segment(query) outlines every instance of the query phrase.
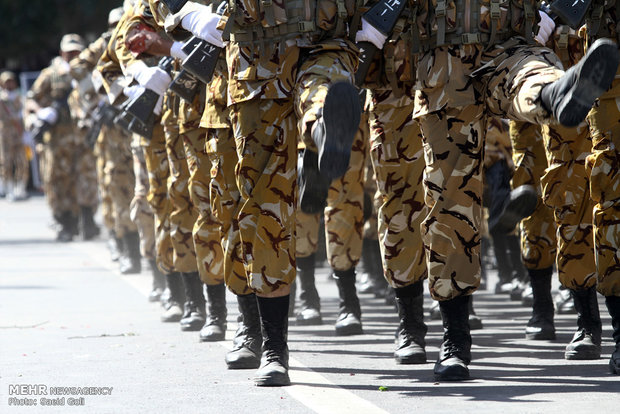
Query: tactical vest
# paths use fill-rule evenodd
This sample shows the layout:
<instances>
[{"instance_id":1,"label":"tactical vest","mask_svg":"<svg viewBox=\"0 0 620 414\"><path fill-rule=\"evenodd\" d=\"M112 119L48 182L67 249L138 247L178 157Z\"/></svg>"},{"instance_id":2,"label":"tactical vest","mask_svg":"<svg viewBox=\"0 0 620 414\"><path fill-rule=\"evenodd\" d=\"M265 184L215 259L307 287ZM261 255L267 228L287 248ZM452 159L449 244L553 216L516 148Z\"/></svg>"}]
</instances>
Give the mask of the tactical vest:
<instances>
[{"instance_id":1,"label":"tactical vest","mask_svg":"<svg viewBox=\"0 0 620 414\"><path fill-rule=\"evenodd\" d=\"M414 49L419 50L419 38L417 30L413 30L415 26L415 18L417 10L417 0L408 0L408 4L400 15L392 32L388 37L383 47L381 56L376 56L363 85L372 89L382 88L389 84L396 97L400 97L402 93L399 82L405 86L415 84L415 56ZM378 3L378 0L366 2L361 12L362 16L368 9ZM396 72L403 66L403 73Z\"/></svg>"},{"instance_id":2,"label":"tactical vest","mask_svg":"<svg viewBox=\"0 0 620 414\"><path fill-rule=\"evenodd\" d=\"M534 0L423 0L419 3L416 19L417 36L421 42L413 44L415 48L418 43L424 51L440 46L478 44L484 45L487 49L497 44L502 43L515 36L524 36L528 42L533 43L538 30L537 22L539 19Z\"/></svg>"},{"instance_id":3,"label":"tactical vest","mask_svg":"<svg viewBox=\"0 0 620 414\"><path fill-rule=\"evenodd\" d=\"M620 1L612 0L593 0L586 17L586 25L588 38L593 41L599 38L610 38L620 42L620 28L618 27L620 15Z\"/></svg>"},{"instance_id":4,"label":"tactical vest","mask_svg":"<svg viewBox=\"0 0 620 414\"><path fill-rule=\"evenodd\" d=\"M363 4L363 0L287 0L279 4L271 0L229 0L228 5L229 20L224 31L224 38L239 43L241 47L249 47L253 49L258 45L264 48L269 44L284 44L285 41L293 39L303 39L309 44L314 44L326 40L345 37L350 33L355 33L356 29L351 26L359 24L359 17L355 17L356 9Z\"/></svg>"}]
</instances>

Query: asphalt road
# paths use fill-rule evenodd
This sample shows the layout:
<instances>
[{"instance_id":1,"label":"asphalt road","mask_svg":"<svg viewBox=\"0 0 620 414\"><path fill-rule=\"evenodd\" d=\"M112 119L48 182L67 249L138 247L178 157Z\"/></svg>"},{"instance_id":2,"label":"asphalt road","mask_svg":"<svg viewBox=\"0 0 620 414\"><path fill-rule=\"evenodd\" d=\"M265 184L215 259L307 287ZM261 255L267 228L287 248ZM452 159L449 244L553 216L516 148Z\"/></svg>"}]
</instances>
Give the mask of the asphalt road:
<instances>
[{"instance_id":1,"label":"asphalt road","mask_svg":"<svg viewBox=\"0 0 620 414\"><path fill-rule=\"evenodd\" d=\"M457 383L436 383L431 372L443 334L439 321L428 321L427 364L411 366L396 365L393 360L394 334L398 321L394 309L369 295L361 295L365 335L337 338L332 330L337 313L337 291L324 266L318 272L317 283L322 299L324 326L297 327L292 319L289 334L292 387L260 388L252 385L253 370L229 371L223 360L231 342L199 343L197 333L181 332L177 324L159 323L160 307L146 300L151 280L145 269L141 275L121 276L111 262L103 240L56 244L49 210L41 196L22 203L10 203L0 199L0 413L356 413L533 413L618 412L620 401L620 377L609 375L607 364L612 347L610 319L600 299L604 328L603 356L597 361L564 361L562 352L572 336L576 315L556 315L556 341L525 341L523 331L531 311L489 291L478 291L475 297L477 313L483 318L484 329L473 332L472 381ZM229 294L228 339L232 338L236 325L237 308L233 296ZM488 285L493 286L496 275L491 271ZM430 307L431 301L427 296L425 307Z\"/></svg>"}]
</instances>

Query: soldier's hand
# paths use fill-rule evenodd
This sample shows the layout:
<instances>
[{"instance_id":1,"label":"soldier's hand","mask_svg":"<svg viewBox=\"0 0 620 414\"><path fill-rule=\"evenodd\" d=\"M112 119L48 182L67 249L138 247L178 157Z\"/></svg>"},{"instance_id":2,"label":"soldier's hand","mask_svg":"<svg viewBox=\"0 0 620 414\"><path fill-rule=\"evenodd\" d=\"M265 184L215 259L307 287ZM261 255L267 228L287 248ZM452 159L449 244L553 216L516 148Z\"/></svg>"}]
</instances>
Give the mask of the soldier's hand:
<instances>
[{"instance_id":1,"label":"soldier's hand","mask_svg":"<svg viewBox=\"0 0 620 414\"><path fill-rule=\"evenodd\" d=\"M146 67L146 68L138 72L135 76L136 81L141 85L155 92L160 95L164 94L172 81L171 76L162 69L158 67Z\"/></svg>"},{"instance_id":2,"label":"soldier's hand","mask_svg":"<svg viewBox=\"0 0 620 414\"><path fill-rule=\"evenodd\" d=\"M51 125L53 125L57 122L58 116L58 112L55 108L51 107L46 107L39 109L37 112L37 118Z\"/></svg>"},{"instance_id":3,"label":"soldier's hand","mask_svg":"<svg viewBox=\"0 0 620 414\"><path fill-rule=\"evenodd\" d=\"M369 42L375 45L378 49L382 49L384 44L388 37L386 36L370 24L362 17L362 28L356 34L356 43Z\"/></svg>"},{"instance_id":4,"label":"soldier's hand","mask_svg":"<svg viewBox=\"0 0 620 414\"><path fill-rule=\"evenodd\" d=\"M156 56L169 56L171 47L173 42L160 36L159 34L149 30L141 30L139 31L135 30L128 34L125 41L126 45L133 55L136 56L145 53Z\"/></svg>"},{"instance_id":5,"label":"soldier's hand","mask_svg":"<svg viewBox=\"0 0 620 414\"><path fill-rule=\"evenodd\" d=\"M536 41L543 45L546 45L550 37L555 29L555 23L551 17L544 12L539 10L540 18L539 27L539 31L535 38Z\"/></svg>"},{"instance_id":6,"label":"soldier's hand","mask_svg":"<svg viewBox=\"0 0 620 414\"><path fill-rule=\"evenodd\" d=\"M193 11L184 16L180 25L184 28L196 36L206 41L215 46L222 48L224 44L221 31L216 28L221 18L221 16L213 12L206 6L202 6L197 11Z\"/></svg>"}]
</instances>

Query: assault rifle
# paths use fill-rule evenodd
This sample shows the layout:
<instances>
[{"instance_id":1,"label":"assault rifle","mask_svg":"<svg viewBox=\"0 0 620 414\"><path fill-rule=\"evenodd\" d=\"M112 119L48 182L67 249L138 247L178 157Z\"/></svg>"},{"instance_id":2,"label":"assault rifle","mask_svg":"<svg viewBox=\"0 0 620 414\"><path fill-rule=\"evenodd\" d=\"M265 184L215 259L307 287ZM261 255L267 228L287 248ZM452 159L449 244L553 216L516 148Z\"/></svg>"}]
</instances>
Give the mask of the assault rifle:
<instances>
[{"instance_id":1,"label":"assault rifle","mask_svg":"<svg viewBox=\"0 0 620 414\"><path fill-rule=\"evenodd\" d=\"M369 24L386 36L390 36L399 18L408 2L408 0L382 0L365 13L363 17ZM363 84L374 56L377 51L377 47L370 42L363 41L357 44L360 51L359 65L355 77L355 83L359 88Z\"/></svg>"},{"instance_id":2,"label":"assault rifle","mask_svg":"<svg viewBox=\"0 0 620 414\"><path fill-rule=\"evenodd\" d=\"M93 126L89 130L86 136L86 143L92 148L93 148L99 135L103 125L112 125L116 116L118 115L118 109L102 101L94 110L92 114Z\"/></svg>"},{"instance_id":3,"label":"assault rifle","mask_svg":"<svg viewBox=\"0 0 620 414\"><path fill-rule=\"evenodd\" d=\"M147 88L145 88L143 92L126 105L126 110L137 119L144 124L147 124L152 116L154 110L160 97L157 93ZM171 57L163 57L158 64L158 67L170 74L172 73L172 64L174 59Z\"/></svg>"},{"instance_id":4,"label":"assault rifle","mask_svg":"<svg viewBox=\"0 0 620 414\"><path fill-rule=\"evenodd\" d=\"M189 56L182 62L182 66L194 77L208 85L213 75L222 48L216 46L196 37L191 37L183 47L183 51ZM179 12L188 0L161 0L173 14ZM227 0L221 2L217 9L216 13L222 15L226 9Z\"/></svg>"},{"instance_id":5,"label":"assault rifle","mask_svg":"<svg viewBox=\"0 0 620 414\"><path fill-rule=\"evenodd\" d=\"M549 6L550 10L554 12L563 22L573 29L577 30L582 26L586 16L586 14L590 7L592 0L554 0Z\"/></svg>"}]
</instances>

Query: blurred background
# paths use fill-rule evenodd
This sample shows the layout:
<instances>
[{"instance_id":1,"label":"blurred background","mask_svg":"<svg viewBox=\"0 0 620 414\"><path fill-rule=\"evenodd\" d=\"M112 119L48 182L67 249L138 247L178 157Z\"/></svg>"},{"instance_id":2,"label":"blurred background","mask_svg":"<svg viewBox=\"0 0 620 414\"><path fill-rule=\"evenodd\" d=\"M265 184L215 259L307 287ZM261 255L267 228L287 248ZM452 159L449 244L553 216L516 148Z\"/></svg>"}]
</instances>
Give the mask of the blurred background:
<instances>
[{"instance_id":1,"label":"blurred background","mask_svg":"<svg viewBox=\"0 0 620 414\"><path fill-rule=\"evenodd\" d=\"M52 58L58 55L60 39L65 33L77 33L84 37L87 43L95 40L102 32L106 30L108 13L111 9L122 5L122 0L0 0L0 70L8 69L18 73L28 71L38 71L47 66Z\"/></svg>"}]
</instances>

